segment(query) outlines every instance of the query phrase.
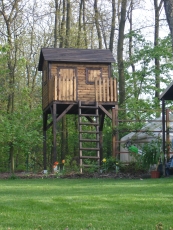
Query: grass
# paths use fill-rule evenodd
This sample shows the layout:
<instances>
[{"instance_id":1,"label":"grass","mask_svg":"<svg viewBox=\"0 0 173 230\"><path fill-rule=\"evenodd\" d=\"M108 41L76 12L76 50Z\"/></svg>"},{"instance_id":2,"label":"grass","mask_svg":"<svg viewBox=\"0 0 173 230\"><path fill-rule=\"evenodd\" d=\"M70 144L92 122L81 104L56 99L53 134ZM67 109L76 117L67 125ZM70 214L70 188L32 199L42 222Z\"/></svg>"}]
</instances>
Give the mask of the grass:
<instances>
[{"instance_id":1,"label":"grass","mask_svg":"<svg viewBox=\"0 0 173 230\"><path fill-rule=\"evenodd\" d=\"M0 230L34 230L38 229L43 230L63 230L67 228L70 230L80 230L84 229L95 230L93 229L102 230L102 229L109 230L129 230L133 229L142 230L149 230L156 229L156 225L161 222L164 230L170 229L173 225L172 217L173 197L173 177L168 178L152 179L141 180L109 179L27 179L5 180L0 180Z\"/></svg>"}]
</instances>

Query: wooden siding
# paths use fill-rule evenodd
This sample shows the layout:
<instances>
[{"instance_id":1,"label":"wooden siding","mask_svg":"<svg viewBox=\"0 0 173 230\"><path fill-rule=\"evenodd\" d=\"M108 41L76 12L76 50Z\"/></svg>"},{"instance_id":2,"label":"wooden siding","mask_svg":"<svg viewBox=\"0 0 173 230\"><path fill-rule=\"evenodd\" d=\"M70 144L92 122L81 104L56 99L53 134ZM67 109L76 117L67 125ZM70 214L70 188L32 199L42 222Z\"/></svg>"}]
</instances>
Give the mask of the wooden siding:
<instances>
[{"instance_id":1,"label":"wooden siding","mask_svg":"<svg viewBox=\"0 0 173 230\"><path fill-rule=\"evenodd\" d=\"M42 79L42 107L43 109L47 107L49 103L49 96L48 89L49 85L48 74L48 64L45 60L43 67L43 69L42 76L43 74Z\"/></svg>"},{"instance_id":2,"label":"wooden siding","mask_svg":"<svg viewBox=\"0 0 173 230\"><path fill-rule=\"evenodd\" d=\"M111 78L110 77L110 65L104 64L80 64L82 63L75 64L71 63L71 64L56 63L52 63L49 67L50 68L48 80L47 85L43 85L43 108L44 108L53 101L80 101L91 102L95 101L102 102L117 102L117 97L116 80ZM101 73L101 76L98 78L95 77L94 81L92 83L88 82L86 74L88 69L95 69Z\"/></svg>"}]
</instances>

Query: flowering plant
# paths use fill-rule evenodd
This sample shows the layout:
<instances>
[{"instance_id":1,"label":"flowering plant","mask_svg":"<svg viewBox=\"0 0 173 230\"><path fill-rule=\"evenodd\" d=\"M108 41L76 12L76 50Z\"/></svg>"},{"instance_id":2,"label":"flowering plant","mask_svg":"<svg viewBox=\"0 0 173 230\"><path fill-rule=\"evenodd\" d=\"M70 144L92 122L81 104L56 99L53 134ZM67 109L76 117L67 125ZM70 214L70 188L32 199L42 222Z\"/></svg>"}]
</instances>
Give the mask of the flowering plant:
<instances>
[{"instance_id":1,"label":"flowering plant","mask_svg":"<svg viewBox=\"0 0 173 230\"><path fill-rule=\"evenodd\" d=\"M111 157L107 158L108 159L104 158L103 157L102 164L102 170L105 172L109 171L109 172L111 171L118 172L119 168L119 164L116 159L117 158Z\"/></svg>"},{"instance_id":2,"label":"flowering plant","mask_svg":"<svg viewBox=\"0 0 173 230\"><path fill-rule=\"evenodd\" d=\"M55 161L53 165L54 172L55 171L59 170L58 169L57 167L59 163L58 161Z\"/></svg>"}]
</instances>

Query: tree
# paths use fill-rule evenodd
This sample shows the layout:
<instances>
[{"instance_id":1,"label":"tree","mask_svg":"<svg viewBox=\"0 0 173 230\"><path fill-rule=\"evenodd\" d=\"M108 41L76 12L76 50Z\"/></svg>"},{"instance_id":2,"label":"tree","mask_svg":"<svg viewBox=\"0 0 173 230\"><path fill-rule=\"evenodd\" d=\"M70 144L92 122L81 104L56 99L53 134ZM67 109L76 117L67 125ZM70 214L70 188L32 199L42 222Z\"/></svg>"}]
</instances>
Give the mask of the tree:
<instances>
[{"instance_id":1,"label":"tree","mask_svg":"<svg viewBox=\"0 0 173 230\"><path fill-rule=\"evenodd\" d=\"M173 0L162 0L164 1L164 5L166 16L170 31L172 39L172 48L173 46Z\"/></svg>"},{"instance_id":2,"label":"tree","mask_svg":"<svg viewBox=\"0 0 173 230\"><path fill-rule=\"evenodd\" d=\"M112 0L112 17L111 28L110 37L109 48L111 51L112 53L113 51L113 47L115 32L115 25L116 11L115 0Z\"/></svg>"},{"instance_id":3,"label":"tree","mask_svg":"<svg viewBox=\"0 0 173 230\"><path fill-rule=\"evenodd\" d=\"M154 0L155 17L155 21L154 38L154 46L157 47L159 43L159 19L160 11L162 6L163 0L161 0L159 3L158 0ZM156 88L155 93L156 105L156 109L159 109L160 106L158 105L160 104L158 99L159 97L160 91L159 93L160 89L160 61L158 56L155 56L155 84ZM158 118L160 115L160 113L157 113Z\"/></svg>"},{"instance_id":4,"label":"tree","mask_svg":"<svg viewBox=\"0 0 173 230\"><path fill-rule=\"evenodd\" d=\"M117 53L118 66L119 82L119 103L120 107L124 104L125 100L125 83L124 68L123 51L123 46L124 36L125 28L126 14L127 0L122 0L121 7L121 16L119 26L118 42Z\"/></svg>"},{"instance_id":5,"label":"tree","mask_svg":"<svg viewBox=\"0 0 173 230\"><path fill-rule=\"evenodd\" d=\"M95 23L97 32L99 47L99 49L102 49L102 40L100 28L99 23L99 14L98 7L97 3L98 5L98 0L94 0L94 4L95 18Z\"/></svg>"},{"instance_id":6,"label":"tree","mask_svg":"<svg viewBox=\"0 0 173 230\"><path fill-rule=\"evenodd\" d=\"M15 88L16 82L16 74L17 64L18 58L17 60L18 44L19 38L18 38L22 32L21 20L22 16L23 5L22 7L21 1L17 0L12 1L10 5L9 3L4 0L2 0L0 6L0 14L3 19L5 26L3 33L4 32L7 38L8 49L7 52L8 57L7 60L7 64L9 71L7 76L8 86L7 113L8 114L10 115L9 118L11 120L13 119L13 115L15 108L15 100L16 86ZM11 167L11 171L14 172L14 144L13 140L10 140L8 144L9 144L9 148Z\"/></svg>"}]
</instances>

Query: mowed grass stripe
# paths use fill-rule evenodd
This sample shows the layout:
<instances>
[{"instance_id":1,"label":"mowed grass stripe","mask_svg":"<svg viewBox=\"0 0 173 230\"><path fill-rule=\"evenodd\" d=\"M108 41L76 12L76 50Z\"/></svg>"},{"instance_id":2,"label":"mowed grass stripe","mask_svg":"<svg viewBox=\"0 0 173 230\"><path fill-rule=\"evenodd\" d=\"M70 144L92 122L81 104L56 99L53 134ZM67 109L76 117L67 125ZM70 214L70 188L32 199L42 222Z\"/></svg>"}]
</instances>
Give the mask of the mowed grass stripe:
<instances>
[{"instance_id":1,"label":"mowed grass stripe","mask_svg":"<svg viewBox=\"0 0 173 230\"><path fill-rule=\"evenodd\" d=\"M173 198L173 178L165 178L161 179L133 180L97 179L34 179L0 180L0 230L7 229L13 230L22 229L45 229L43 230L65 229L68 225L68 229L80 230L83 229L124 229L122 230L131 229L155 229L156 224L162 222L164 229L168 229L173 226L172 216Z\"/></svg>"}]
</instances>

